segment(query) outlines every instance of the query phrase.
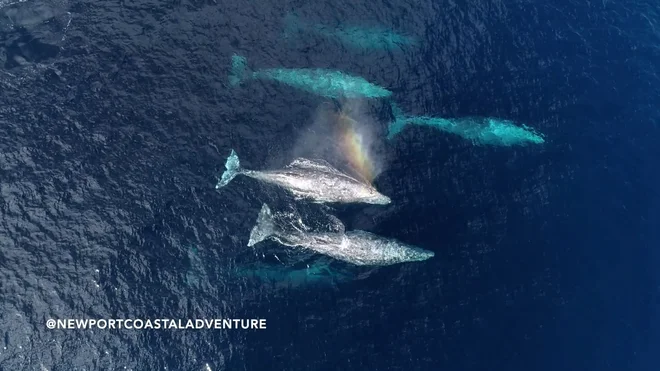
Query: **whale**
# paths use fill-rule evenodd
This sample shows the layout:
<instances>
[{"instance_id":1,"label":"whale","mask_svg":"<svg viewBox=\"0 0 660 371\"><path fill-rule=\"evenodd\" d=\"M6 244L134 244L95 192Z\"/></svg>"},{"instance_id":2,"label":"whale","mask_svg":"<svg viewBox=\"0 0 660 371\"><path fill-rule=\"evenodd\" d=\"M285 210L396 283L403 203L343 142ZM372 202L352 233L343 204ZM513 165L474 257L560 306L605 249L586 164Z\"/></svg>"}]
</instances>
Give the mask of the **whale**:
<instances>
[{"instance_id":1,"label":"whale","mask_svg":"<svg viewBox=\"0 0 660 371\"><path fill-rule=\"evenodd\" d=\"M274 217L270 208L267 204L263 204L249 238L248 247L251 247L267 239L273 240L285 246L305 248L347 263L359 266L385 266L408 262L424 261L433 257L434 253L430 251L406 244L397 240L380 236L370 232L358 230L334 232L312 232L297 228L285 229Z\"/></svg>"},{"instance_id":2,"label":"whale","mask_svg":"<svg viewBox=\"0 0 660 371\"><path fill-rule=\"evenodd\" d=\"M285 40L294 36L308 36L312 34L336 41L355 50L368 51L382 50L387 51L400 51L408 47L419 47L419 42L417 38L398 33L393 30L382 27L368 27L356 25L344 24L340 24L333 26L320 23L313 23L298 16L294 13L289 13L284 18L285 29L284 34Z\"/></svg>"},{"instance_id":3,"label":"whale","mask_svg":"<svg viewBox=\"0 0 660 371\"><path fill-rule=\"evenodd\" d=\"M391 102L392 111L394 116L394 121L390 123L387 136L389 140L401 133L407 125L416 125L430 127L459 136L471 142L475 145L486 145L506 147L543 144L545 140L542 135L526 125L518 125L512 121L493 117L468 117L448 118L425 116L411 116L404 113L395 103Z\"/></svg>"},{"instance_id":4,"label":"whale","mask_svg":"<svg viewBox=\"0 0 660 371\"><path fill-rule=\"evenodd\" d=\"M273 80L319 96L336 99L345 98L384 98L392 95L391 91L372 83L361 77L350 75L339 71L317 68L307 68L297 69L277 68L250 70L247 65L247 58L234 54L232 58L231 69L228 80L231 86L236 86L247 80L259 79L264 80Z\"/></svg>"},{"instance_id":5,"label":"whale","mask_svg":"<svg viewBox=\"0 0 660 371\"><path fill-rule=\"evenodd\" d=\"M331 286L354 279L359 279L358 275L352 275L347 271L334 268L326 261L322 260L318 260L302 265L289 265L278 262L269 264L260 262L239 267L235 272L236 276L258 281L264 284L269 284L275 288L290 288L316 286Z\"/></svg>"},{"instance_id":6,"label":"whale","mask_svg":"<svg viewBox=\"0 0 660 371\"><path fill-rule=\"evenodd\" d=\"M225 170L216 184L216 190L228 185L237 175L243 175L284 188L292 194L296 200L308 200L315 203L362 203L382 205L389 204L392 200L378 191L375 187L338 170L324 160L314 159L297 158L282 169L261 171L244 169L240 165L240 161L236 152L232 149L230 154L225 163Z\"/></svg>"}]
</instances>

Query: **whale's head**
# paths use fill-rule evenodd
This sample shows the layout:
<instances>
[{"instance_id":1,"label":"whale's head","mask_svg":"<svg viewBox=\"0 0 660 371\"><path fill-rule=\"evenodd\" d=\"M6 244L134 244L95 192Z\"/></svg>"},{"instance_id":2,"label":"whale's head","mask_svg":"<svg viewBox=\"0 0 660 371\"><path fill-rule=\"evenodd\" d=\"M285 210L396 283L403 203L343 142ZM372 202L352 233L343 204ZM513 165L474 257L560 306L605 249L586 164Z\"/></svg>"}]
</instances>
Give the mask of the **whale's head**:
<instances>
[{"instance_id":1,"label":"whale's head","mask_svg":"<svg viewBox=\"0 0 660 371\"><path fill-rule=\"evenodd\" d=\"M364 188L361 193L360 197L364 202L372 204L385 205L391 203L391 199L387 196L384 195L377 191L374 187L369 186Z\"/></svg>"},{"instance_id":2,"label":"whale's head","mask_svg":"<svg viewBox=\"0 0 660 371\"><path fill-rule=\"evenodd\" d=\"M391 199L389 197L379 193L373 198L373 202L374 204L383 205L389 204L391 203Z\"/></svg>"}]
</instances>

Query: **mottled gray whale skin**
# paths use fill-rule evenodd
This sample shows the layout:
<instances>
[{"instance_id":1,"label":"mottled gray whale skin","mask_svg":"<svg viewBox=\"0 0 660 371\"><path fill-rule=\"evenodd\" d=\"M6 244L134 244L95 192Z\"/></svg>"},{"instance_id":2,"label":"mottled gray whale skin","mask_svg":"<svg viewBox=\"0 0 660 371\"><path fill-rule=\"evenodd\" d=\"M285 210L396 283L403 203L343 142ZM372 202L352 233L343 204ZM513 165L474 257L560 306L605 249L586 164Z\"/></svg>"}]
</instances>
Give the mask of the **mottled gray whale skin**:
<instances>
[{"instance_id":1,"label":"mottled gray whale skin","mask_svg":"<svg viewBox=\"0 0 660 371\"><path fill-rule=\"evenodd\" d=\"M314 233L298 230L293 231L280 228L275 220L268 205L263 204L255 225L251 232L248 246L252 246L266 239L272 239L286 246L306 248L342 261L361 266L386 266L400 263L426 260L434 256L433 252L409 245L396 240L379 236L369 232L357 230L345 232L336 232Z\"/></svg>"},{"instance_id":2,"label":"mottled gray whale skin","mask_svg":"<svg viewBox=\"0 0 660 371\"><path fill-rule=\"evenodd\" d=\"M341 172L323 160L310 160L302 158L295 159L292 163L279 170L254 171L241 168L238 156L233 149L225 164L226 169L216 185L216 190L226 186L235 176L240 174L285 188L293 194L296 199L306 199L318 203L352 203L387 204L391 202L390 198L380 193L372 186Z\"/></svg>"}]
</instances>

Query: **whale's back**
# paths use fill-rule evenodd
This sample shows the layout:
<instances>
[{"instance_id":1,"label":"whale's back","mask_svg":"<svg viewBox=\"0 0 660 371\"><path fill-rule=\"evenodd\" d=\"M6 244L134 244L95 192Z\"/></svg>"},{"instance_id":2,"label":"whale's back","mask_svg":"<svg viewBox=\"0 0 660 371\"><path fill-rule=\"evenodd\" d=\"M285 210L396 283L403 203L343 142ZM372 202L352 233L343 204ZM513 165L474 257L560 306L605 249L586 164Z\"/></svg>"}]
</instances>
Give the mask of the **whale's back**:
<instances>
[{"instance_id":1,"label":"whale's back","mask_svg":"<svg viewBox=\"0 0 660 371\"><path fill-rule=\"evenodd\" d=\"M390 96L391 92L384 88L369 82L362 77L352 76L339 71L328 70L324 69L288 69L279 68L275 69L266 69L254 72L254 77L264 79L272 79L300 89L330 98L356 98L360 97L369 98L378 98Z\"/></svg>"},{"instance_id":2,"label":"whale's back","mask_svg":"<svg viewBox=\"0 0 660 371\"><path fill-rule=\"evenodd\" d=\"M384 237L366 231L354 230L346 233L345 236L347 242L342 252L346 260L358 265L388 265L411 261L420 261L428 259L434 256L433 252L405 244L397 240Z\"/></svg>"}]
</instances>

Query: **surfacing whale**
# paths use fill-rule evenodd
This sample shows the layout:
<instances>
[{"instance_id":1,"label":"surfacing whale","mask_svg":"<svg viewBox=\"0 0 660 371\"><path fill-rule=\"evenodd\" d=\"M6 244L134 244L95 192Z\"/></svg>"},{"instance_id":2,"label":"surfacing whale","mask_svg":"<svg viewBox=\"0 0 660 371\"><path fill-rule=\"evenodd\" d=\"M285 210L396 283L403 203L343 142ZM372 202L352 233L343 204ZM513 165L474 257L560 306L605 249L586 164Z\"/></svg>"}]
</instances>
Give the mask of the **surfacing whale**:
<instances>
[{"instance_id":1,"label":"surfacing whale","mask_svg":"<svg viewBox=\"0 0 660 371\"><path fill-rule=\"evenodd\" d=\"M272 239L286 246L306 248L342 261L361 266L384 266L407 262L426 260L434 256L433 252L412 246L398 241L373 234L369 232L357 230L342 232L310 232L297 228L290 230L281 227L273 215L267 204L263 204L255 225L251 232L248 246L252 246L266 239Z\"/></svg>"},{"instance_id":2,"label":"surfacing whale","mask_svg":"<svg viewBox=\"0 0 660 371\"><path fill-rule=\"evenodd\" d=\"M298 158L282 169L276 170L255 171L241 168L237 153L232 149L231 153L226 162L224 172L216 185L216 189L226 186L236 175L240 174L285 188L293 194L296 199L307 199L317 203L352 203L387 204L391 202L390 198L380 193L372 186L356 179L338 170L324 160L313 160Z\"/></svg>"}]
</instances>

